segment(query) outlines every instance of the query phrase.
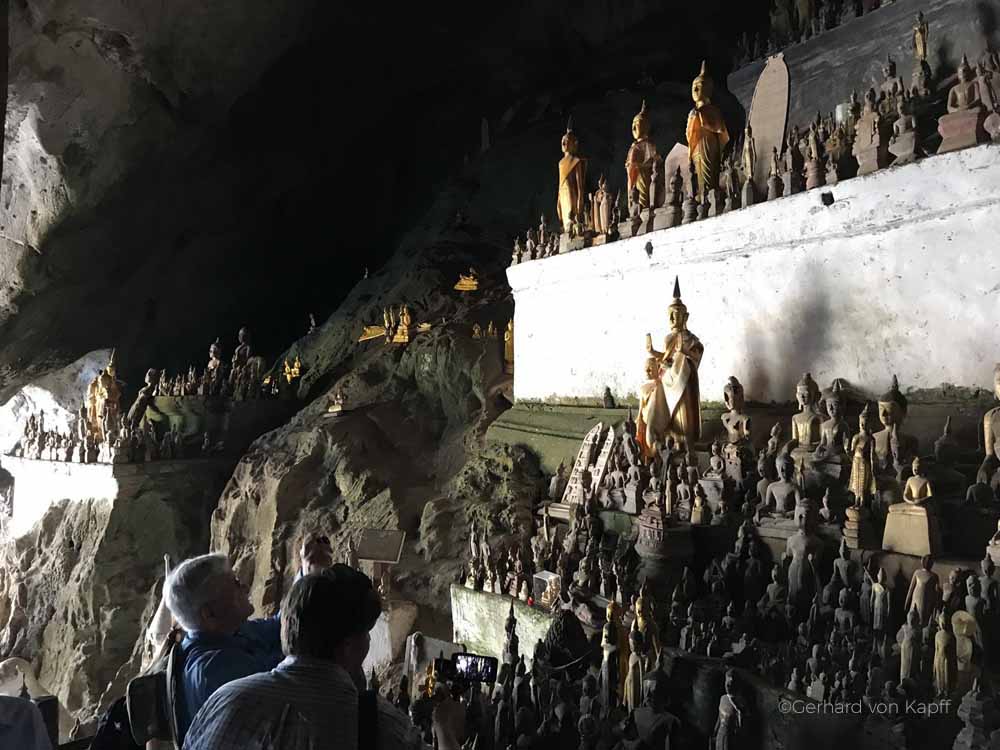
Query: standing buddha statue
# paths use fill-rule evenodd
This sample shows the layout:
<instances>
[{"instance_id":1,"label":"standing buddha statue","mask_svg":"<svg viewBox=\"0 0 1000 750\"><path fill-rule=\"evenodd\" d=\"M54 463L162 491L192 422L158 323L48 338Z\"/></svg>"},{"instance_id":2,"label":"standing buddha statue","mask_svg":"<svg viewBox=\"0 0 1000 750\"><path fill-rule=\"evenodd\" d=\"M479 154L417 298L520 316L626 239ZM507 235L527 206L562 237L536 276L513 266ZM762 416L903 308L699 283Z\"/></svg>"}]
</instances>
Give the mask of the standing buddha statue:
<instances>
[{"instance_id":1,"label":"standing buddha statue","mask_svg":"<svg viewBox=\"0 0 1000 750\"><path fill-rule=\"evenodd\" d=\"M655 143L650 139L651 125L645 101L644 100L640 111L632 120L632 133L634 140L628 152L625 164L627 176L627 187L630 195L633 188L638 189L638 204L641 209L649 208L654 176L653 171L659 157ZM655 186L655 192L659 197L665 193L661 175L659 184ZM662 199L658 199L657 203L662 203Z\"/></svg>"},{"instance_id":2,"label":"standing buddha statue","mask_svg":"<svg viewBox=\"0 0 1000 750\"><path fill-rule=\"evenodd\" d=\"M563 156L558 165L559 180L557 206L557 212L563 231L570 235L574 226L583 218L585 193L586 160L578 155L578 140L572 129L571 117L561 141Z\"/></svg>"},{"instance_id":3,"label":"standing buddha statue","mask_svg":"<svg viewBox=\"0 0 1000 750\"><path fill-rule=\"evenodd\" d=\"M703 202L706 191L719 189L719 178L723 151L729 140L729 134L721 110L710 102L714 87L714 83L707 71L707 64L703 61L700 74L692 82L692 96L695 106L689 114L686 131L690 155L696 169L700 189L698 199Z\"/></svg>"},{"instance_id":4,"label":"standing buddha statue","mask_svg":"<svg viewBox=\"0 0 1000 750\"><path fill-rule=\"evenodd\" d=\"M680 295L679 280L675 279L673 299L668 309L671 331L665 338L663 353L653 349L651 336L647 333L646 342L647 352L660 361L659 378L666 406L666 414L652 414L652 422L665 424L665 433L689 449L701 436L700 394L698 382L698 368L704 352L704 346L697 337L685 328L689 315Z\"/></svg>"}]
</instances>

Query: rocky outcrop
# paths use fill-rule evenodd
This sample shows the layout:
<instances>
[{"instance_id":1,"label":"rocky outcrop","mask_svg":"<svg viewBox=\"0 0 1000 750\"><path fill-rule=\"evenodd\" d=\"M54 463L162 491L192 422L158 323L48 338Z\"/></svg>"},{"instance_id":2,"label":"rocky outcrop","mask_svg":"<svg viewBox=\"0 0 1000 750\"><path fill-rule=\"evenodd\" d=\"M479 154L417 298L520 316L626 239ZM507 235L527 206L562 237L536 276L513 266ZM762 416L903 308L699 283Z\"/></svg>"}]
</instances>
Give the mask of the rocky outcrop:
<instances>
[{"instance_id":1,"label":"rocky outcrop","mask_svg":"<svg viewBox=\"0 0 1000 750\"><path fill-rule=\"evenodd\" d=\"M0 656L24 658L35 669L39 684L58 698L64 712L63 731L79 720L85 733L99 711L123 693L126 681L138 672L144 628L159 597L164 553L177 560L206 550L208 517L219 488L201 477L187 479L174 477L170 488L155 485L124 501L66 501L52 506L30 533L0 546Z\"/></svg>"}]
</instances>

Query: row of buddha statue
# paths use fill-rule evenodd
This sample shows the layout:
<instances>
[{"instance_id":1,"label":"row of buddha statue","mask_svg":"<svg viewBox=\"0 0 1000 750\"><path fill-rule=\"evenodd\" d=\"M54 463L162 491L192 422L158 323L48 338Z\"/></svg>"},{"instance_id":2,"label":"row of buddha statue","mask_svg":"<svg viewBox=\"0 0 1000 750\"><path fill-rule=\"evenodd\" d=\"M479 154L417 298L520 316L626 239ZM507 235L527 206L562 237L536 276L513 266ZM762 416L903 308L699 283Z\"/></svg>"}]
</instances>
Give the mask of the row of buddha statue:
<instances>
[{"instance_id":1,"label":"row of buddha statue","mask_svg":"<svg viewBox=\"0 0 1000 750\"><path fill-rule=\"evenodd\" d=\"M384 339L386 345L397 344L408 344L415 335L432 329L430 323L415 323L409 305L404 304L397 306L388 306L383 309L383 321L381 325L365 325L357 341L361 342L380 338ZM461 286L470 286L464 291L471 291L471 275ZM475 287L478 288L478 280Z\"/></svg>"},{"instance_id":2,"label":"row of buddha statue","mask_svg":"<svg viewBox=\"0 0 1000 750\"><path fill-rule=\"evenodd\" d=\"M746 32L738 38L734 58L734 70L757 59L766 59L791 44L803 42L877 9L884 4L889 4L895 0L776 0L771 3L768 31L755 34ZM919 25L914 31L914 44L917 44Z\"/></svg>"},{"instance_id":3,"label":"row of buddha statue","mask_svg":"<svg viewBox=\"0 0 1000 750\"><path fill-rule=\"evenodd\" d=\"M964 56L955 74L956 82L943 96L932 88L933 73L928 62L930 26L919 13L913 31L914 65L909 85L897 73L896 62L888 57L882 67L883 81L860 97L854 92L835 114L818 115L807 127L792 126L779 146L772 148L767 176L756 174L758 157L754 134L749 121L738 143L730 145L730 133L720 110L712 102L714 85L705 65L692 84L693 103L685 129L689 161L666 174L666 164L652 136L652 125L645 101L632 123L633 142L626 156L624 193L613 194L602 174L593 193L587 190L587 159L580 155L580 144L570 121L561 143L563 158L559 161L557 203L559 231L548 231L543 217L540 226L514 239L512 265L718 216L730 211L828 185L894 165L903 165L933 152L941 154L1000 139L1000 55L988 49L973 66Z\"/></svg>"},{"instance_id":4,"label":"row of buddha statue","mask_svg":"<svg viewBox=\"0 0 1000 750\"><path fill-rule=\"evenodd\" d=\"M24 424L21 437L12 447L10 455L26 459L78 463L124 464L203 457L222 450L223 444L213 440L207 431L200 443L189 445L177 425L169 426L158 436L152 421L133 426L126 415L120 414L118 424L112 425L106 415L99 434L92 429L85 405L75 420L72 429L68 432L45 428L44 412L29 415Z\"/></svg>"}]
</instances>

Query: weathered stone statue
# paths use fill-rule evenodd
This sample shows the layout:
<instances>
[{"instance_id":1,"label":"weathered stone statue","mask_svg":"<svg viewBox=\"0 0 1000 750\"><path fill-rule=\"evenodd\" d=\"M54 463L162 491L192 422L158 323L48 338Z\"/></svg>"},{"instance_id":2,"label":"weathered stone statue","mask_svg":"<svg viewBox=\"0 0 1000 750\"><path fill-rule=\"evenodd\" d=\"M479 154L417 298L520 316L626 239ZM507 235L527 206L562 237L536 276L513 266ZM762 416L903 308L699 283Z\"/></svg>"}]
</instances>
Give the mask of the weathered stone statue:
<instances>
[{"instance_id":1,"label":"weathered stone statue","mask_svg":"<svg viewBox=\"0 0 1000 750\"><path fill-rule=\"evenodd\" d=\"M883 429L873 435L877 470L880 475L896 475L897 479L901 477L903 469L908 466L918 451L918 444L916 439L901 432L907 414L908 402L899 389L898 380L894 374L890 389L880 397L878 402L879 416Z\"/></svg>"},{"instance_id":2,"label":"weathered stone statue","mask_svg":"<svg viewBox=\"0 0 1000 750\"><path fill-rule=\"evenodd\" d=\"M842 386L840 380L835 380L831 387L822 394L823 401L829 418L820 424L820 438L813 456L813 462L835 465L830 473L833 478L839 480L841 476L840 467L847 463L847 457L848 445L851 437L848 425L842 415L844 407L842 395Z\"/></svg>"},{"instance_id":3,"label":"weathered stone statue","mask_svg":"<svg viewBox=\"0 0 1000 750\"><path fill-rule=\"evenodd\" d=\"M152 369L148 369L146 374L144 387L140 389L136 399L129 411L127 417L128 424L134 429L139 426L146 413L147 409L153 402L156 387L159 381L160 375L159 371Z\"/></svg>"},{"instance_id":4,"label":"weathered stone statue","mask_svg":"<svg viewBox=\"0 0 1000 750\"><path fill-rule=\"evenodd\" d=\"M664 432L686 448L692 445L701 437L700 393L698 383L698 370L705 348L696 336L687 329L688 311L680 296L679 280L675 279L673 299L668 309L671 331L665 338L663 353L653 349L651 336L647 333L646 342L647 352L659 361L659 379L667 408L666 414L650 413L648 424L664 425Z\"/></svg>"},{"instance_id":5,"label":"weathered stone statue","mask_svg":"<svg viewBox=\"0 0 1000 750\"><path fill-rule=\"evenodd\" d=\"M921 626L919 615L915 608L909 611L906 624L900 630L897 636L900 652L900 681L915 677L919 663L919 649Z\"/></svg>"},{"instance_id":6,"label":"weathered stone statue","mask_svg":"<svg viewBox=\"0 0 1000 750\"><path fill-rule=\"evenodd\" d=\"M87 394L88 414L92 432L99 443L108 437L105 432L105 421L112 425L117 425L120 419L122 390L120 383L116 377L115 352L113 349L108 364L89 385Z\"/></svg>"},{"instance_id":7,"label":"weathered stone statue","mask_svg":"<svg viewBox=\"0 0 1000 750\"><path fill-rule=\"evenodd\" d=\"M933 489L931 484L924 474L920 457L916 456L911 463L913 475L907 481L903 493L903 498L904 502L914 505L922 505L933 496Z\"/></svg>"},{"instance_id":8,"label":"weathered stone statue","mask_svg":"<svg viewBox=\"0 0 1000 750\"><path fill-rule=\"evenodd\" d=\"M726 464L726 475L735 483L737 491L742 494L746 489L745 485L752 480L754 463L753 449L750 440L750 417L745 411L745 403L743 386L736 377L731 376L724 390L724 402L730 410L722 415L721 420L727 432L727 442L724 448L724 457Z\"/></svg>"},{"instance_id":9,"label":"weathered stone statue","mask_svg":"<svg viewBox=\"0 0 1000 750\"><path fill-rule=\"evenodd\" d=\"M598 182L598 189L594 194L592 200L592 215L594 226L594 230L597 235L606 235L611 231L612 223L612 197L607 190L606 179L602 174Z\"/></svg>"},{"instance_id":10,"label":"weathered stone statue","mask_svg":"<svg viewBox=\"0 0 1000 750\"><path fill-rule=\"evenodd\" d=\"M958 81L949 91L947 101L947 113L939 118L938 130L943 139L937 153L945 153L965 148L986 142L989 138L984 127L987 115L987 111L979 80L964 54L957 71Z\"/></svg>"},{"instance_id":11,"label":"weathered stone statue","mask_svg":"<svg viewBox=\"0 0 1000 750\"><path fill-rule=\"evenodd\" d=\"M786 541L786 554L792 558L788 570L788 582L789 600L802 611L806 611L818 588L815 559L820 555L822 548L821 541L806 529L806 516L800 515L797 521L798 531Z\"/></svg>"},{"instance_id":12,"label":"weathered stone statue","mask_svg":"<svg viewBox=\"0 0 1000 750\"><path fill-rule=\"evenodd\" d=\"M918 614L919 621L922 626L927 624L941 600L940 583L938 575L933 572L933 556L925 555L921 560L921 567L916 570L912 576L904 607L907 612L914 608Z\"/></svg>"},{"instance_id":13,"label":"weathered stone statue","mask_svg":"<svg viewBox=\"0 0 1000 750\"><path fill-rule=\"evenodd\" d=\"M801 493L797 484L793 481L795 468L793 458L787 453L782 452L775 461L779 479L768 486L764 500L765 508L771 508L777 513L790 518L801 500Z\"/></svg>"},{"instance_id":14,"label":"weathered stone statue","mask_svg":"<svg viewBox=\"0 0 1000 750\"><path fill-rule=\"evenodd\" d=\"M936 697L945 697L949 695L954 684L955 667L954 662L954 638L950 631L950 624L943 610L939 610L937 614L938 629L934 638L933 682Z\"/></svg>"},{"instance_id":15,"label":"weathered stone statue","mask_svg":"<svg viewBox=\"0 0 1000 750\"><path fill-rule=\"evenodd\" d=\"M654 167L659 160L656 145L650 138L651 128L650 117L644 100L640 112L633 118L632 125L633 142L627 154L625 165L627 180L627 188L630 193L634 187L638 192L638 204L641 209L651 208L650 197L654 189L662 198L665 188L662 182L662 175L659 176L660 184L654 186L652 183ZM662 205L662 199L657 202Z\"/></svg>"},{"instance_id":16,"label":"weathered stone statue","mask_svg":"<svg viewBox=\"0 0 1000 750\"><path fill-rule=\"evenodd\" d=\"M719 178L723 151L729 140L729 135L721 110L710 102L714 87L714 83L707 71L706 63L702 62L701 71L692 84L692 96L695 106L689 114L686 131L689 150L697 174L700 188L699 200L703 201L707 192L719 189Z\"/></svg>"},{"instance_id":17,"label":"weathered stone statue","mask_svg":"<svg viewBox=\"0 0 1000 750\"><path fill-rule=\"evenodd\" d=\"M913 476L907 480L902 496L903 501L889 506L883 542L883 549L907 554L920 555L937 554L941 549L940 532L935 512L926 502L933 497L933 489L930 482L923 474L920 457L915 457L912 462Z\"/></svg>"},{"instance_id":18,"label":"weathered stone statue","mask_svg":"<svg viewBox=\"0 0 1000 750\"><path fill-rule=\"evenodd\" d=\"M871 598L872 630L876 633L884 633L889 626L890 616L891 591L887 585L885 572L883 568L879 568L876 579L871 585ZM869 575L866 569L865 574Z\"/></svg>"},{"instance_id":19,"label":"weathered stone statue","mask_svg":"<svg viewBox=\"0 0 1000 750\"><path fill-rule=\"evenodd\" d=\"M853 153L859 164L858 177L885 167L889 164L888 142L891 133L890 124L878 110L874 88L869 90L865 95L864 108L855 126L855 137Z\"/></svg>"},{"instance_id":20,"label":"weathered stone statue","mask_svg":"<svg viewBox=\"0 0 1000 750\"><path fill-rule=\"evenodd\" d=\"M563 231L567 234L571 234L576 223L582 219L584 211L586 160L580 157L578 153L579 146L577 138L572 129L571 117L561 141L563 156L558 165L559 178L557 204L557 212Z\"/></svg>"},{"instance_id":21,"label":"weathered stone statue","mask_svg":"<svg viewBox=\"0 0 1000 750\"><path fill-rule=\"evenodd\" d=\"M929 26L921 10L917 15L915 24L912 33L912 38L915 60L919 62L926 62L928 58L929 46Z\"/></svg>"},{"instance_id":22,"label":"weathered stone statue","mask_svg":"<svg viewBox=\"0 0 1000 750\"><path fill-rule=\"evenodd\" d=\"M655 452L655 445L663 442L668 426L669 411L660 377L660 358L651 356L646 359L645 368L646 382L639 388L639 403L636 439L644 456L651 459Z\"/></svg>"},{"instance_id":23,"label":"weathered stone statue","mask_svg":"<svg viewBox=\"0 0 1000 750\"><path fill-rule=\"evenodd\" d=\"M736 750L736 744L734 740L743 721L743 712L741 708L741 702L735 694L735 673L733 669L728 669L725 675L725 691L720 699L717 718L713 732L714 741L712 750Z\"/></svg>"},{"instance_id":24,"label":"weathered stone statue","mask_svg":"<svg viewBox=\"0 0 1000 750\"><path fill-rule=\"evenodd\" d=\"M234 371L245 366L252 355L251 344L251 338L249 330L245 327L241 327L238 333L238 344L234 352L232 359L232 367Z\"/></svg>"}]
</instances>

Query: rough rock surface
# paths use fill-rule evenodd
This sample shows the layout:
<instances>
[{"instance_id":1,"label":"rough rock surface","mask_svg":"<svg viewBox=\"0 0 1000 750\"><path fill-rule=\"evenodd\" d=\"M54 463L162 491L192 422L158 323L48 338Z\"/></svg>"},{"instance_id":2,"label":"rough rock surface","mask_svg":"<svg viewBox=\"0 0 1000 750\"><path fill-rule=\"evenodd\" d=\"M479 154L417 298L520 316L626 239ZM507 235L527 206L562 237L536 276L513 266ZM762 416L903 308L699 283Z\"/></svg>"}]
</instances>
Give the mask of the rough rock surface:
<instances>
[{"instance_id":1,"label":"rough rock surface","mask_svg":"<svg viewBox=\"0 0 1000 750\"><path fill-rule=\"evenodd\" d=\"M85 399L87 388L101 369L107 365L111 350L98 350L89 353L62 369L47 374L18 390L16 394L0 407L0 453L8 452L22 436L24 421L32 414L44 413L46 428L62 433L71 432L78 411Z\"/></svg>"},{"instance_id":2,"label":"rough rock surface","mask_svg":"<svg viewBox=\"0 0 1000 750\"><path fill-rule=\"evenodd\" d=\"M123 693L125 682L137 673L143 632L158 599L165 553L177 560L206 550L208 519L219 487L177 479L170 491L146 491L124 502L96 501L63 502L52 507L30 533L0 545L0 655L25 658L34 667L40 684L59 699L69 725L78 720L87 728L97 712Z\"/></svg>"}]
</instances>

